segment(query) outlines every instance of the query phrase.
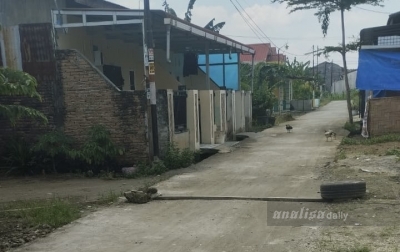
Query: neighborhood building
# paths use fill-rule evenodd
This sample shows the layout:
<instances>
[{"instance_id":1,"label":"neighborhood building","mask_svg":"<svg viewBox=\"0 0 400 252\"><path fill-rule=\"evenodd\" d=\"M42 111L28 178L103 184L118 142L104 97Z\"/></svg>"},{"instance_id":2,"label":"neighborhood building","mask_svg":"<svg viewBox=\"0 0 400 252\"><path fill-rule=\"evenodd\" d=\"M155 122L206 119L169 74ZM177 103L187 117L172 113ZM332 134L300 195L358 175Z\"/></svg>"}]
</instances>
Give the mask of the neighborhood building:
<instances>
[{"instance_id":1,"label":"neighborhood building","mask_svg":"<svg viewBox=\"0 0 400 252\"><path fill-rule=\"evenodd\" d=\"M400 133L400 125L397 119L400 117L400 20L400 12L390 15L386 26L375 27L363 29L360 33L361 44L361 48L359 52L359 65L357 73L356 87L361 91L361 101L360 112L363 119L363 137L376 136L391 133Z\"/></svg>"},{"instance_id":2,"label":"neighborhood building","mask_svg":"<svg viewBox=\"0 0 400 252\"><path fill-rule=\"evenodd\" d=\"M285 55L281 53L278 55L276 47L271 47L271 43L260 43L258 44L247 44L247 45L255 50L254 59L254 64L256 64L262 62L278 62L278 61L283 63L286 62L286 57ZM252 59L252 55L248 54L241 54L240 57L240 62L248 64L252 64L253 60Z\"/></svg>"},{"instance_id":3,"label":"neighborhood building","mask_svg":"<svg viewBox=\"0 0 400 252\"><path fill-rule=\"evenodd\" d=\"M340 78L342 79L333 82L331 86L331 93L334 94L345 94L346 90L345 82L344 78ZM357 70L349 70L348 73L349 87L351 90L356 88Z\"/></svg>"},{"instance_id":4,"label":"neighborhood building","mask_svg":"<svg viewBox=\"0 0 400 252\"><path fill-rule=\"evenodd\" d=\"M0 43L0 67L8 67L25 71L35 77L39 82L38 90L44 101L40 103L27 99L12 100L41 110L49 119L49 126L38 126L26 121L22 130L28 137L33 138L52 129L61 129L68 135L82 142L87 129L96 124L103 124L111 131L113 140L127 150L123 160L129 163L152 158L157 144L162 155L169 143L176 143L178 147L198 150L204 145L215 146L235 139L235 134L250 130L252 119L252 93L241 91L239 83L239 61L242 54L255 55L256 49L210 30L185 21L162 10L150 10L155 52L147 53L144 22L145 16L144 10L133 10L102 0L4 0L2 4ZM154 57L156 66L149 71L155 71L158 143L153 144L150 96L145 74L149 57ZM12 130L1 122L2 139Z\"/></svg>"}]
</instances>

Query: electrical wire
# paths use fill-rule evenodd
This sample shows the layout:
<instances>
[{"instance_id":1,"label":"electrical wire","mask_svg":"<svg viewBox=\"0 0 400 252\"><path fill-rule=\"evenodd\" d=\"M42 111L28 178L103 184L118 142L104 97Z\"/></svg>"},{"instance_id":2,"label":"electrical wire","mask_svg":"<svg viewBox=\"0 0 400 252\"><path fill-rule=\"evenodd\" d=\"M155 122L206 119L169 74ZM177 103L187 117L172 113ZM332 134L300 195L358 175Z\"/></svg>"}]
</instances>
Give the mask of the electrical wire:
<instances>
[{"instance_id":1,"label":"electrical wire","mask_svg":"<svg viewBox=\"0 0 400 252\"><path fill-rule=\"evenodd\" d=\"M264 43L260 37L254 29L253 27L248 21L242 14L235 4L231 1L233 0L230 0L230 1L235 8L238 12L241 17L242 17L245 22L257 37L260 41Z\"/></svg>"},{"instance_id":2,"label":"electrical wire","mask_svg":"<svg viewBox=\"0 0 400 252\"><path fill-rule=\"evenodd\" d=\"M392 13L386 12L378 11L366 9L361 7L355 6L354 8L360 9L366 11L377 13L382 14L390 14Z\"/></svg>"},{"instance_id":3,"label":"electrical wire","mask_svg":"<svg viewBox=\"0 0 400 252\"><path fill-rule=\"evenodd\" d=\"M265 38L269 40L271 44L275 46L275 47L280 49L264 32L256 23L246 11L243 7L238 1L239 0L235 0L240 7L243 11L249 18L254 24L258 29L263 36ZM289 51L282 50L282 52L290 55L299 57L303 57L305 55L301 55L288 52ZM242 17L242 18L246 19L245 16L244 18L240 11L234 3L230 0L230 2L231 2ZM246 23L250 23L247 20L246 21ZM259 37L257 34L255 35L258 37ZM260 38L259 39L262 41Z\"/></svg>"}]
</instances>

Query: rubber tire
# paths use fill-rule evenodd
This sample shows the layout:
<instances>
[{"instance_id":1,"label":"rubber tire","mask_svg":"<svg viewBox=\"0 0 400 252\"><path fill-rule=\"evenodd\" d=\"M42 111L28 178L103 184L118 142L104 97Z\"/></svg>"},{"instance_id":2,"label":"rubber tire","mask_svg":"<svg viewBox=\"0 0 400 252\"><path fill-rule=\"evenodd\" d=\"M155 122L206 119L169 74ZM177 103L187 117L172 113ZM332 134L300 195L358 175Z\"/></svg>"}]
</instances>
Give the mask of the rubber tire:
<instances>
[{"instance_id":1,"label":"rubber tire","mask_svg":"<svg viewBox=\"0 0 400 252\"><path fill-rule=\"evenodd\" d=\"M358 198L363 197L366 193L366 182L364 181L342 181L340 182L330 182L324 183L320 186L320 190L321 196L324 199L341 199Z\"/></svg>"}]
</instances>

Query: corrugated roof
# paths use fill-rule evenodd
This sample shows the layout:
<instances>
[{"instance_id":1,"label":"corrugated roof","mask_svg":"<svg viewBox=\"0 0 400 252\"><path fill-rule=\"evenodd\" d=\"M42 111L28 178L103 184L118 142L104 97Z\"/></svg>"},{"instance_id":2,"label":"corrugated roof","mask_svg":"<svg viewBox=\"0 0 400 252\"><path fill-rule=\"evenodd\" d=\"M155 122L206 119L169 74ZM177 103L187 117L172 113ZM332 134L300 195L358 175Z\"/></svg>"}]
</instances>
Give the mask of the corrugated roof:
<instances>
[{"instance_id":1,"label":"corrugated roof","mask_svg":"<svg viewBox=\"0 0 400 252\"><path fill-rule=\"evenodd\" d=\"M265 43L261 44L247 44L247 45L255 50L254 62L256 63L261 62L265 62L267 59L268 54L270 53L270 49L271 47L270 43ZM252 62L252 56L247 54L241 54L240 57L240 61L243 62Z\"/></svg>"}]
</instances>

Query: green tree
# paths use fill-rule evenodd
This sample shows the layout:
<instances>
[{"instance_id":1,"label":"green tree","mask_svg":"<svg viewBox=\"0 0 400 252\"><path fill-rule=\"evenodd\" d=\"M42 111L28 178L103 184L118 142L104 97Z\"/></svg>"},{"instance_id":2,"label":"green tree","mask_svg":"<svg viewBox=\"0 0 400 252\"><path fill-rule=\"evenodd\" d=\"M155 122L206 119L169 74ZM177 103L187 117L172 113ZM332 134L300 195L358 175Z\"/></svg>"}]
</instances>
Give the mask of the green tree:
<instances>
[{"instance_id":1,"label":"green tree","mask_svg":"<svg viewBox=\"0 0 400 252\"><path fill-rule=\"evenodd\" d=\"M41 101L41 97L36 89L38 84L35 78L28 74L24 72L7 68L0 68L0 96L22 96L34 98ZM39 111L31 108L20 105L10 104L5 104L2 102L0 102L0 117L4 117L8 119L14 127L18 119L25 117L37 119L47 124L47 119L45 115Z\"/></svg>"},{"instance_id":2,"label":"green tree","mask_svg":"<svg viewBox=\"0 0 400 252\"><path fill-rule=\"evenodd\" d=\"M316 10L315 14L321 24L322 31L324 36L326 37L330 22L330 14L336 11L340 11L341 15L341 26L342 34L341 51L343 62L346 91L347 104L349 117L349 121L352 125L353 121L350 91L346 58L346 49L345 30L345 26L344 11L350 11L352 7L363 4L367 4L375 6L379 6L385 0L272 0L273 3L277 2L280 3L286 3L288 8L292 8L291 9L290 13L301 10L309 10L311 9Z\"/></svg>"}]
</instances>

